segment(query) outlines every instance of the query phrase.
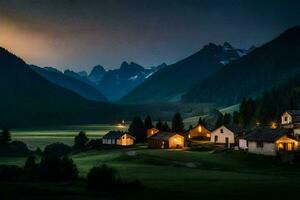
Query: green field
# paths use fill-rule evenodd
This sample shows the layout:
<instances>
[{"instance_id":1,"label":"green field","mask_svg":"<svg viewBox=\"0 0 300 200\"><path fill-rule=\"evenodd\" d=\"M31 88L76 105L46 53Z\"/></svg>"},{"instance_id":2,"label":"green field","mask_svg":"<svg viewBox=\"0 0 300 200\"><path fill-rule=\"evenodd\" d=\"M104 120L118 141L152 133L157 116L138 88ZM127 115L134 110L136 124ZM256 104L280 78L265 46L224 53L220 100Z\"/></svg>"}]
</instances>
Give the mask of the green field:
<instances>
[{"instance_id":1,"label":"green field","mask_svg":"<svg viewBox=\"0 0 300 200\"><path fill-rule=\"evenodd\" d=\"M78 154L72 156L80 171L80 176L85 177L89 170L93 167L104 163L117 169L121 177L128 180L139 179L151 190L158 191L162 198L165 195L173 198L178 197L198 197L199 195L208 199L213 199L217 198L226 199L239 199L247 194L243 199L248 199L255 198L258 194L263 195L267 192L272 192L267 195L271 198L276 199L284 194L288 197L296 194L288 193L290 191L297 191L297 195L300 187L300 165L295 165L281 164L273 158L253 155L242 152L232 151L216 153L206 152L179 151L163 150L152 150L141 147L137 148L122 150L110 150L94 151ZM26 158L0 158L0 164L15 164L22 165ZM143 199L151 199L151 193L149 197Z\"/></svg>"},{"instance_id":2,"label":"green field","mask_svg":"<svg viewBox=\"0 0 300 200\"><path fill-rule=\"evenodd\" d=\"M46 127L31 129L23 129L11 130L12 136L12 140L21 141L25 142L32 151L38 147L40 147L42 150L46 145L57 142L61 142L69 145L73 145L74 140L74 136L78 134L81 131L85 131L87 135L90 139L101 138L103 135L112 130L121 130L126 131L128 126L112 125L106 125L100 124L102 125L94 125L68 126L50 127Z\"/></svg>"}]
</instances>

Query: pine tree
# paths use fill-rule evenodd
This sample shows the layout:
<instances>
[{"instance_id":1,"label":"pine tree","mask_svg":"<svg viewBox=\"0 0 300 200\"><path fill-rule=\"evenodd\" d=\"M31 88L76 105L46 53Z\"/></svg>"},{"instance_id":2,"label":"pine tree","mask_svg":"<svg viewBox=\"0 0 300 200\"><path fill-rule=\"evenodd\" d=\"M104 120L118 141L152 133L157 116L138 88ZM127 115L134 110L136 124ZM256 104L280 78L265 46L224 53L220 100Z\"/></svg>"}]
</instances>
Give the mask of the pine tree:
<instances>
[{"instance_id":1,"label":"pine tree","mask_svg":"<svg viewBox=\"0 0 300 200\"><path fill-rule=\"evenodd\" d=\"M207 124L206 120L201 117L199 117L198 124L203 126L207 126Z\"/></svg>"},{"instance_id":2,"label":"pine tree","mask_svg":"<svg viewBox=\"0 0 300 200\"><path fill-rule=\"evenodd\" d=\"M171 130L167 122L166 121L163 125L162 131L169 132L171 132Z\"/></svg>"},{"instance_id":3,"label":"pine tree","mask_svg":"<svg viewBox=\"0 0 300 200\"><path fill-rule=\"evenodd\" d=\"M150 116L149 115L145 118L144 122L145 126L145 129L149 129L153 128L153 126L152 121Z\"/></svg>"},{"instance_id":4,"label":"pine tree","mask_svg":"<svg viewBox=\"0 0 300 200\"><path fill-rule=\"evenodd\" d=\"M215 126L215 128L217 128L223 125L223 114L221 113L219 113Z\"/></svg>"},{"instance_id":5,"label":"pine tree","mask_svg":"<svg viewBox=\"0 0 300 200\"><path fill-rule=\"evenodd\" d=\"M240 120L239 119L239 112L235 111L234 113L233 111L233 117L232 118L233 124L239 124Z\"/></svg>"},{"instance_id":6,"label":"pine tree","mask_svg":"<svg viewBox=\"0 0 300 200\"><path fill-rule=\"evenodd\" d=\"M3 129L1 133L0 134L0 143L5 144L11 141L11 134L9 130L7 129Z\"/></svg>"},{"instance_id":7,"label":"pine tree","mask_svg":"<svg viewBox=\"0 0 300 200\"><path fill-rule=\"evenodd\" d=\"M159 119L156 125L156 129L161 130L163 130L163 124L161 120Z\"/></svg>"},{"instance_id":8,"label":"pine tree","mask_svg":"<svg viewBox=\"0 0 300 200\"><path fill-rule=\"evenodd\" d=\"M145 141L145 140L147 136L143 121L142 121L140 117L136 116L133 120L129 127L128 132L129 130L130 134L136 138L137 142L141 142Z\"/></svg>"},{"instance_id":9,"label":"pine tree","mask_svg":"<svg viewBox=\"0 0 300 200\"><path fill-rule=\"evenodd\" d=\"M74 148L77 149L81 149L85 148L86 145L89 140L84 131L80 131L78 135L76 137L75 135L74 144Z\"/></svg>"},{"instance_id":10,"label":"pine tree","mask_svg":"<svg viewBox=\"0 0 300 200\"><path fill-rule=\"evenodd\" d=\"M175 132L180 133L184 131L184 124L182 119L180 113L176 113L173 118L172 123L172 131Z\"/></svg>"},{"instance_id":11,"label":"pine tree","mask_svg":"<svg viewBox=\"0 0 300 200\"><path fill-rule=\"evenodd\" d=\"M223 124L226 125L230 125L232 121L232 118L230 113L225 113L225 114L223 118Z\"/></svg>"}]
</instances>

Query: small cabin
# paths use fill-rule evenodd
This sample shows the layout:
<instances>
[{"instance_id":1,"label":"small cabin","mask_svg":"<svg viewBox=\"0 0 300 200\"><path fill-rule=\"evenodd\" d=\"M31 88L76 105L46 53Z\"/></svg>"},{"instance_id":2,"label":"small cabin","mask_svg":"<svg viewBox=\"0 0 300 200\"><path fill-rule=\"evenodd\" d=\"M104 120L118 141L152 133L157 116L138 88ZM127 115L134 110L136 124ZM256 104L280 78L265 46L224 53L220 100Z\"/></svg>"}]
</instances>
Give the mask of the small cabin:
<instances>
[{"instance_id":1,"label":"small cabin","mask_svg":"<svg viewBox=\"0 0 300 200\"><path fill-rule=\"evenodd\" d=\"M300 124L300 110L289 110L285 112L284 112L281 117L281 126L285 128L296 128L294 127Z\"/></svg>"},{"instance_id":2,"label":"small cabin","mask_svg":"<svg viewBox=\"0 0 300 200\"><path fill-rule=\"evenodd\" d=\"M248 152L251 153L260 154L265 155L276 156L278 152L291 152L295 151L298 147L298 141L291 135L293 131L292 129L278 128L279 129L263 128L257 128L249 133L246 137L245 135L245 140L247 140L248 146Z\"/></svg>"},{"instance_id":3,"label":"small cabin","mask_svg":"<svg viewBox=\"0 0 300 200\"><path fill-rule=\"evenodd\" d=\"M148 129L146 130L147 134L147 138L151 137L153 135L159 132L159 130L153 127L153 128Z\"/></svg>"},{"instance_id":4,"label":"small cabin","mask_svg":"<svg viewBox=\"0 0 300 200\"><path fill-rule=\"evenodd\" d=\"M185 141L184 136L180 135L182 134L167 132L159 132L148 138L148 144L149 148L168 149L184 148Z\"/></svg>"},{"instance_id":5,"label":"small cabin","mask_svg":"<svg viewBox=\"0 0 300 200\"><path fill-rule=\"evenodd\" d=\"M235 144L237 144L239 136L243 135L244 131L238 126L232 125L223 125L213 131L212 130L210 141L217 144L224 144L225 146L225 147L229 148Z\"/></svg>"},{"instance_id":6,"label":"small cabin","mask_svg":"<svg viewBox=\"0 0 300 200\"><path fill-rule=\"evenodd\" d=\"M135 139L136 138L132 136L128 133L120 131L111 131L109 132L103 136L102 141L103 144L118 145L123 146L127 146L134 145Z\"/></svg>"},{"instance_id":7,"label":"small cabin","mask_svg":"<svg viewBox=\"0 0 300 200\"><path fill-rule=\"evenodd\" d=\"M191 140L207 140L209 141L211 136L211 132L202 125L198 124L198 125L194 127L188 131L188 139Z\"/></svg>"}]
</instances>

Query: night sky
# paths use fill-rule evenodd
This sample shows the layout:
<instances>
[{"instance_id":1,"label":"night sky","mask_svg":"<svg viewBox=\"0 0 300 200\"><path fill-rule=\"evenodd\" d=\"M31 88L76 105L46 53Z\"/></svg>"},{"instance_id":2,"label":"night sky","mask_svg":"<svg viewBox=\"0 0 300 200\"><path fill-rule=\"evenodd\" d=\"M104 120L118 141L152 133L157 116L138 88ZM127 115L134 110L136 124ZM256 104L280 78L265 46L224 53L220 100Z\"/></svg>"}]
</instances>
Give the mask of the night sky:
<instances>
[{"instance_id":1,"label":"night sky","mask_svg":"<svg viewBox=\"0 0 300 200\"><path fill-rule=\"evenodd\" d=\"M226 40L236 47L247 48L253 45L259 45L273 38L291 26L300 25L300 1L294 0L197 0L94 0L0 0L0 46L4 47L25 59L28 63L32 63L42 66L55 66L61 69L70 68L76 70L90 70L92 66L100 64L109 69L118 67L122 61L133 61L147 67L160 64L164 62L171 64L197 51L209 42L222 43Z\"/></svg>"}]
</instances>

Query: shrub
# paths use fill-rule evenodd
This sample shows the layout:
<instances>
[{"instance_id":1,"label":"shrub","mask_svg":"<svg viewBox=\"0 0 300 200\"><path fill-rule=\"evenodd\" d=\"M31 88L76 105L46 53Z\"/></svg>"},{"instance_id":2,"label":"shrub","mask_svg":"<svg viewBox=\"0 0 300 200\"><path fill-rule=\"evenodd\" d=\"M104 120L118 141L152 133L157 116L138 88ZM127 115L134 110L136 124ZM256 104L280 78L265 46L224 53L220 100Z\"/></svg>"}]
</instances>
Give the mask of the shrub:
<instances>
[{"instance_id":1,"label":"shrub","mask_svg":"<svg viewBox=\"0 0 300 200\"><path fill-rule=\"evenodd\" d=\"M47 156L63 156L71 153L72 152L72 148L69 146L65 144L61 143L52 143L54 144L47 145L44 150L44 155Z\"/></svg>"},{"instance_id":2,"label":"shrub","mask_svg":"<svg viewBox=\"0 0 300 200\"><path fill-rule=\"evenodd\" d=\"M13 142L2 144L0 146L0 155L5 156L27 156L33 153L30 151L25 143L18 141L13 141Z\"/></svg>"},{"instance_id":3,"label":"shrub","mask_svg":"<svg viewBox=\"0 0 300 200\"><path fill-rule=\"evenodd\" d=\"M103 165L99 167L93 167L88 174L87 179L87 183L89 191L90 190L97 191L101 190L106 191L113 189L118 184L117 171L112 168L111 168L104 164L105 165Z\"/></svg>"},{"instance_id":4,"label":"shrub","mask_svg":"<svg viewBox=\"0 0 300 200\"><path fill-rule=\"evenodd\" d=\"M44 156L38 166L37 174L38 173L36 177L40 180L45 181L67 181L74 180L78 178L78 171L76 165L72 162L74 161L66 157L62 158L62 159L56 156Z\"/></svg>"},{"instance_id":5,"label":"shrub","mask_svg":"<svg viewBox=\"0 0 300 200\"><path fill-rule=\"evenodd\" d=\"M10 181L17 180L21 178L23 174L23 169L17 166L13 165L0 165L0 181Z\"/></svg>"},{"instance_id":6,"label":"shrub","mask_svg":"<svg viewBox=\"0 0 300 200\"><path fill-rule=\"evenodd\" d=\"M87 143L89 140L84 131L80 131L78 135L76 137L75 135L74 143L74 147L75 149L79 149L81 150L85 148L87 144Z\"/></svg>"}]
</instances>

